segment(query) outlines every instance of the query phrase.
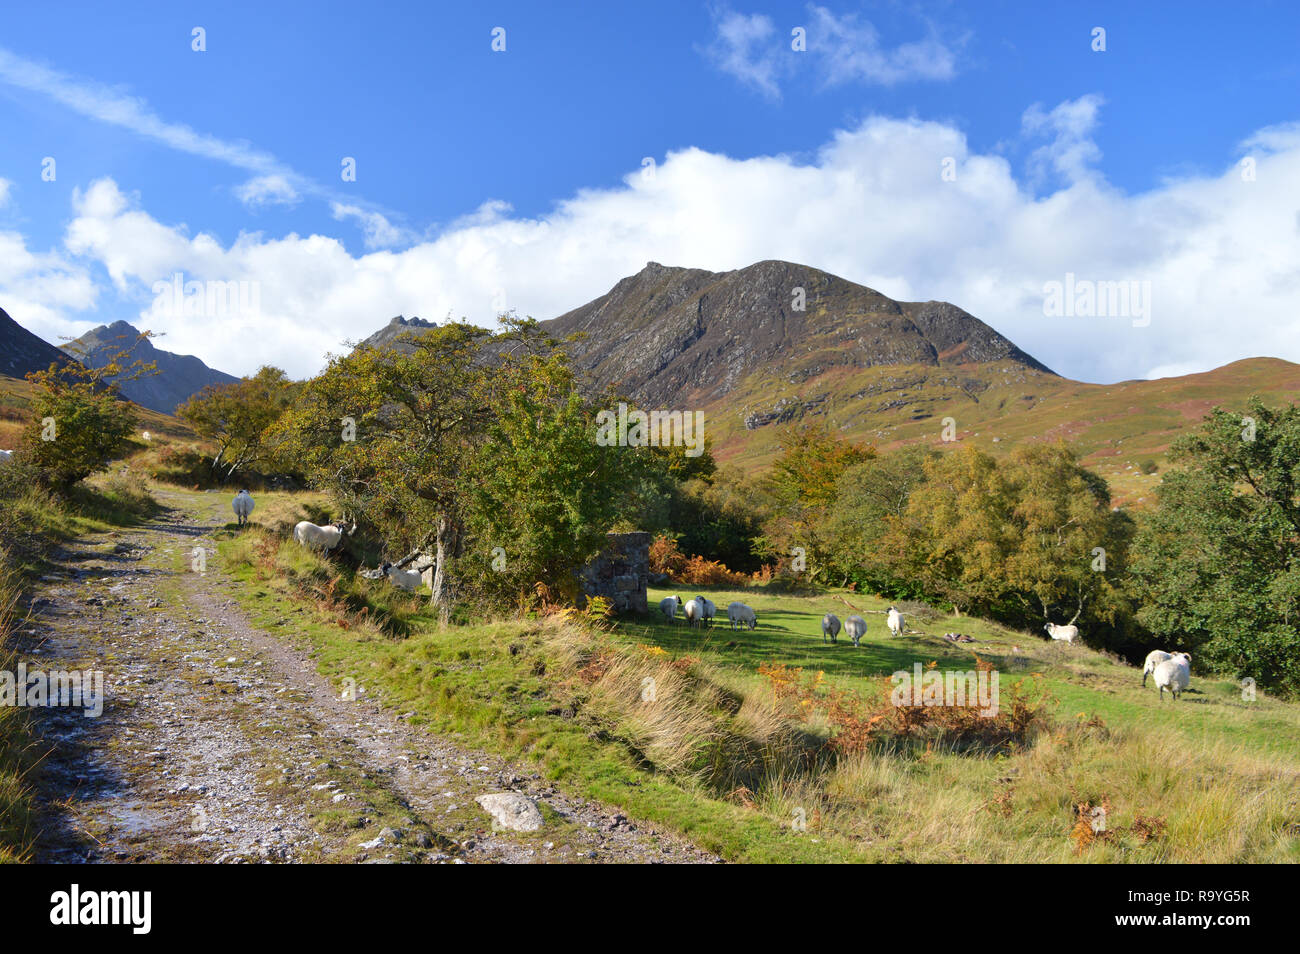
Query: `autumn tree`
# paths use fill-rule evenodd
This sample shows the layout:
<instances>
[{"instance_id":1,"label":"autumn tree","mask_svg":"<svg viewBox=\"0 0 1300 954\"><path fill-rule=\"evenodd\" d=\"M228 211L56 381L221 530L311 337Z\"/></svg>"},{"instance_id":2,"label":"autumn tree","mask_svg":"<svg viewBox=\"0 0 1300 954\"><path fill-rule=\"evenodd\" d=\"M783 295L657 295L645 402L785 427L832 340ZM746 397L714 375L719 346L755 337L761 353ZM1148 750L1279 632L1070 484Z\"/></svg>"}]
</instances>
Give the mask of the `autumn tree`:
<instances>
[{"instance_id":1,"label":"autumn tree","mask_svg":"<svg viewBox=\"0 0 1300 954\"><path fill-rule=\"evenodd\" d=\"M779 454L766 481L772 514L766 522L759 546L766 556L786 560L798 548L802 548L810 579L823 580L829 568L827 557L831 539L826 527L838 492L838 481L848 469L875 456L874 448L840 439L823 423L809 423L790 428L782 438Z\"/></svg>"},{"instance_id":2,"label":"autumn tree","mask_svg":"<svg viewBox=\"0 0 1300 954\"><path fill-rule=\"evenodd\" d=\"M224 483L237 471L270 460L275 450L271 427L284 413L292 398L294 386L281 369L264 365L255 375L227 384L206 387L179 407L175 413L200 435L216 444L217 451L211 462L212 471L219 473Z\"/></svg>"},{"instance_id":3,"label":"autumn tree","mask_svg":"<svg viewBox=\"0 0 1300 954\"><path fill-rule=\"evenodd\" d=\"M26 376L35 388L32 404L33 417L24 431L20 442L26 458L40 469L53 487L63 490L106 467L109 462L123 453L138 422L137 408L121 396L120 384L157 372L155 364L128 360L130 348L121 349L99 368L92 368L73 361L64 365L51 364L49 368Z\"/></svg>"},{"instance_id":4,"label":"autumn tree","mask_svg":"<svg viewBox=\"0 0 1300 954\"><path fill-rule=\"evenodd\" d=\"M831 508L826 525L827 539L825 558L830 578L841 584L853 581L873 590L886 591L898 596L919 596L920 592L912 582L901 578L881 546L893 522L906 512L911 493L925 481L927 462L937 457L939 452L921 445L910 445L860 462L846 469L837 481L835 502Z\"/></svg>"},{"instance_id":5,"label":"autumn tree","mask_svg":"<svg viewBox=\"0 0 1300 954\"><path fill-rule=\"evenodd\" d=\"M1112 510L1106 481L1080 465L1075 454L1065 446L1032 445L1018 449L1004 461L972 448L958 450L925 462L925 481L912 492L903 515L892 522L884 546L897 567L961 610L977 611L1025 622L1074 621L1085 615L1093 622L1114 624L1126 609L1120 585L1133 526L1126 514Z\"/></svg>"}]
</instances>

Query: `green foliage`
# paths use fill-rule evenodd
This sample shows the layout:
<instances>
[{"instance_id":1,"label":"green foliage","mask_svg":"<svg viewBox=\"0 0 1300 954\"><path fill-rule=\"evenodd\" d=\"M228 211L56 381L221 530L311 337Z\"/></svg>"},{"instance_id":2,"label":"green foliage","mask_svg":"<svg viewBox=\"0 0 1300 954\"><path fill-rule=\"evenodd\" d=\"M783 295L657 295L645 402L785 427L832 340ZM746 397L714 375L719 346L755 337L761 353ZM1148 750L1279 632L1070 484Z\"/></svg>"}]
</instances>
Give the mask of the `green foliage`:
<instances>
[{"instance_id":1,"label":"green foliage","mask_svg":"<svg viewBox=\"0 0 1300 954\"><path fill-rule=\"evenodd\" d=\"M1132 527L1129 517L1112 509L1104 480L1079 465L1073 452L1063 446L1029 445L1002 462L971 447L927 461L925 482L911 494L904 516L894 521L884 546L897 567L958 607L1020 622L1081 620L1115 625L1127 608L1120 589Z\"/></svg>"},{"instance_id":2,"label":"green foliage","mask_svg":"<svg viewBox=\"0 0 1300 954\"><path fill-rule=\"evenodd\" d=\"M119 384L153 372L155 367L138 362L126 365L126 351L121 351L100 368L91 368L75 363L28 374L27 378L34 386L31 420L23 433L21 444L25 457L38 467L49 484L62 491L104 468L111 461L123 453L138 422L136 407L120 397Z\"/></svg>"},{"instance_id":3,"label":"green foliage","mask_svg":"<svg viewBox=\"0 0 1300 954\"><path fill-rule=\"evenodd\" d=\"M671 457L654 453L654 448L603 447L594 440L595 406L580 396L562 350L527 356L520 364L503 364L496 371L510 382L484 429L482 439L468 463L467 537L465 555L458 569L464 584L494 603L525 600L538 582L570 603L578 597L577 569L603 549L606 534L629 503L629 489L648 468L666 469Z\"/></svg>"},{"instance_id":4,"label":"green foliage","mask_svg":"<svg viewBox=\"0 0 1300 954\"><path fill-rule=\"evenodd\" d=\"M825 424L811 423L791 428L782 438L781 451L766 482L768 516L758 547L763 556L788 563L795 548L802 548L807 566L808 578L815 582L827 582L831 568L829 554L834 544L826 526L838 494L838 483L846 470L874 457L875 449L840 439Z\"/></svg>"},{"instance_id":5,"label":"green foliage","mask_svg":"<svg viewBox=\"0 0 1300 954\"><path fill-rule=\"evenodd\" d=\"M449 614L453 592L467 597L517 601L541 584L554 594L575 594L574 571L597 550L626 503L630 489L670 472L675 455L650 448L602 447L595 442L595 407L579 395L562 348L532 321L506 318L499 334L459 322L423 331L407 353L362 348L332 361L275 428L310 478L382 539L392 560L430 545L438 557L432 598Z\"/></svg>"},{"instance_id":6,"label":"green foliage","mask_svg":"<svg viewBox=\"0 0 1300 954\"><path fill-rule=\"evenodd\" d=\"M1256 680L1259 685L1294 695L1300 687L1300 406L1270 407L1253 398L1246 412L1254 427L1240 415L1216 407L1199 432L1177 441L1171 456L1178 468L1167 472L1160 487L1158 508L1144 521L1135 544L1134 576L1143 605L1137 618L1167 644L1193 650L1197 664Z\"/></svg>"},{"instance_id":7,"label":"green foliage","mask_svg":"<svg viewBox=\"0 0 1300 954\"><path fill-rule=\"evenodd\" d=\"M856 582L861 589L880 592L899 598L921 596L925 592L899 574L882 545L893 521L901 518L906 511L910 494L925 481L926 464L938 457L936 451L922 445L911 445L850 466L838 479L835 502L826 524L828 540L825 556L831 577L841 583Z\"/></svg>"},{"instance_id":8,"label":"green foliage","mask_svg":"<svg viewBox=\"0 0 1300 954\"><path fill-rule=\"evenodd\" d=\"M291 403L296 387L279 368L264 366L254 375L230 384L206 387L179 407L176 413L202 437L216 443L218 450L211 463L211 469L226 481L239 470L270 462L273 458L276 448L271 429Z\"/></svg>"}]
</instances>

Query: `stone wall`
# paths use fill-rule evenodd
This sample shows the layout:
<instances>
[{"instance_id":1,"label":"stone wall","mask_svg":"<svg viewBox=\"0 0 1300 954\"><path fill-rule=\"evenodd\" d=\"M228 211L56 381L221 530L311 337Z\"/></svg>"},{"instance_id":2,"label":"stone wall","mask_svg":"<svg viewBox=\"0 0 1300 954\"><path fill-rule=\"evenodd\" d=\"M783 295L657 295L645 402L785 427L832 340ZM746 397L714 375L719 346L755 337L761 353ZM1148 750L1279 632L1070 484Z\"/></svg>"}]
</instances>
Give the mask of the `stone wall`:
<instances>
[{"instance_id":1,"label":"stone wall","mask_svg":"<svg viewBox=\"0 0 1300 954\"><path fill-rule=\"evenodd\" d=\"M580 571L583 590L589 596L602 596L609 600L616 612L647 613L647 592L651 536L649 532L609 533L607 547Z\"/></svg>"}]
</instances>

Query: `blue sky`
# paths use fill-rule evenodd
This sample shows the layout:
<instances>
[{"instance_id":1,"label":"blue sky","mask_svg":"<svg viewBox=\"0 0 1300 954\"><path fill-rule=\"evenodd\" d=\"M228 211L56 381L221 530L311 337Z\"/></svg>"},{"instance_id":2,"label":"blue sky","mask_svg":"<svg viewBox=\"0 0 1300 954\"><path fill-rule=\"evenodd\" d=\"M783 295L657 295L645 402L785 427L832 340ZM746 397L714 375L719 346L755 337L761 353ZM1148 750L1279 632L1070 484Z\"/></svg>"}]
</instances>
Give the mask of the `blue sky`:
<instances>
[{"instance_id":1,"label":"blue sky","mask_svg":"<svg viewBox=\"0 0 1300 954\"><path fill-rule=\"evenodd\" d=\"M268 360L301 375L400 311L439 319L449 312L486 323L500 306L547 318L596 296L647 261L724 270L767 257L797 258L903 298L946 298L976 313L1061 372L1096 381L1202 369L1261 352L1300 360L1296 265L1300 13L1290 4L829 3L819 4L272 4L214 4L89 4L12 6L0 14L0 116L7 138L0 173L0 306L49 339L121 317L167 331L163 344L241 374ZM1151 281L1153 312L1149 326L1111 318L1066 322L1043 315L1042 285L1069 273L1100 281ZM258 282L258 314L158 316L151 286L180 270L189 280ZM340 179L342 157L356 158L356 182ZM939 161L954 158L957 182L940 180ZM790 49L793 27L807 31L807 51ZM1257 160L1259 177L1244 181L1237 164ZM505 28L505 52L491 50L493 28ZM205 29L206 51L192 50L192 28ZM55 158L56 180L42 181L43 158ZM1096 26L1105 28L1105 52L1092 49ZM255 350L233 329L257 330Z\"/></svg>"}]
</instances>

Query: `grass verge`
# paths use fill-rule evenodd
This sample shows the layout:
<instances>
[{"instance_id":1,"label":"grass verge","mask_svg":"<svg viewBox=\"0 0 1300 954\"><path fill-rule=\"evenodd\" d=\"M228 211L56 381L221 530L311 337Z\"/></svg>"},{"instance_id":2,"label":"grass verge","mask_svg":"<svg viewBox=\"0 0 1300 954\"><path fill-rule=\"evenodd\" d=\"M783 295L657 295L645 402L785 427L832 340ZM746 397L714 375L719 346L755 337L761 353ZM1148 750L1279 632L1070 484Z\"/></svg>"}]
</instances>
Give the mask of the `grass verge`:
<instances>
[{"instance_id":1,"label":"grass verge","mask_svg":"<svg viewBox=\"0 0 1300 954\"><path fill-rule=\"evenodd\" d=\"M709 850L735 861L1271 862L1300 860L1300 767L1296 749L1300 709L1270 698L1244 704L1232 682L1203 680L1176 706L1141 688L1139 671L1087 648L1052 645L981 621L933 616L899 640L884 635L883 619L876 616L860 649L821 643L819 620L836 601L871 615L884 607L856 594L790 596L714 591L715 603L743 597L759 610L759 630L698 632L648 619L601 632L571 620L496 620L443 629L417 606L404 617L405 639L393 638L376 620L386 584L356 580L331 562L253 531L221 544L223 562L238 584L234 593L261 627L305 644L329 679L356 683L428 729L536 766L543 774L574 791L618 805L634 817L678 830ZM897 718L881 707L882 676L915 664L973 670L977 656L1002 671L1004 692L1020 683L1035 687L1034 730L984 739L937 731L872 731L856 746L837 745L851 725L834 714L834 699L855 699L854 719ZM360 615L323 600L302 579L333 581L334 591L355 589L373 611ZM771 673L781 666L807 690L785 695ZM974 652L941 639L952 628L975 637Z\"/></svg>"}]
</instances>

